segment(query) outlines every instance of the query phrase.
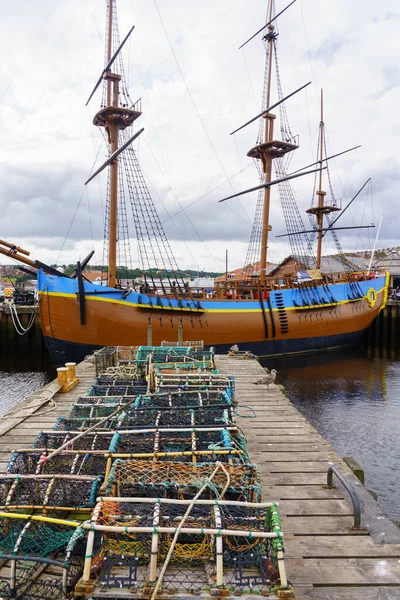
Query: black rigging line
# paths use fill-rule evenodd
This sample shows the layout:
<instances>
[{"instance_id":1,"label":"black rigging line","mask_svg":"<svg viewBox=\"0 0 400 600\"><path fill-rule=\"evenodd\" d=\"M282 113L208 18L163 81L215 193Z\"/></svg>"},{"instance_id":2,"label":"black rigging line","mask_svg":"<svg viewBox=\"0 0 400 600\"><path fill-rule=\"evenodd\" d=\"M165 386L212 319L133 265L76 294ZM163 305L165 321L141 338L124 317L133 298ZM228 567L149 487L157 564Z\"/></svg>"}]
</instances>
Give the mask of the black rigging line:
<instances>
[{"instance_id":1,"label":"black rigging line","mask_svg":"<svg viewBox=\"0 0 400 600\"><path fill-rule=\"evenodd\" d=\"M65 236L61 247L57 257L56 264L58 263L59 259L69 235L75 219L83 198L85 193L85 187L84 187L75 210L69 226ZM91 171L92 171L96 163L98 156L100 152L100 147L93 163Z\"/></svg>"},{"instance_id":2,"label":"black rigging line","mask_svg":"<svg viewBox=\"0 0 400 600\"><path fill-rule=\"evenodd\" d=\"M226 178L229 182L231 187L233 191L235 191L234 187L230 180L217 151L213 143L202 118L192 95L189 88L182 70L178 61L164 24L157 4L157 0L154 0L154 2L161 24L169 45L171 51L185 86L190 99L206 136L221 168L224 173ZM241 203L241 207L249 222L251 223L251 221L247 214L245 209Z\"/></svg>"},{"instance_id":3,"label":"black rigging line","mask_svg":"<svg viewBox=\"0 0 400 600\"><path fill-rule=\"evenodd\" d=\"M0 265L5 275L9 280L12 286L16 289L16 287L10 276L7 272L2 263L1 265Z\"/></svg>"},{"instance_id":4,"label":"black rigging line","mask_svg":"<svg viewBox=\"0 0 400 600\"><path fill-rule=\"evenodd\" d=\"M293 0L292 2L281 11L277 14L254 34L239 47L239 50L243 48L247 43L253 39L267 27L271 24L293 4L297 0Z\"/></svg>"},{"instance_id":5,"label":"black rigging line","mask_svg":"<svg viewBox=\"0 0 400 600\"><path fill-rule=\"evenodd\" d=\"M178 211L171 215L167 215L169 216L161 222L163 224L179 215L181 212L185 212L191 207L198 202L202 200L215 191L227 183L230 180L226 180L221 183L203 195L187 205L183 207ZM229 179L233 179L243 172L254 165L250 163L235 174ZM239 214L238 216L243 219ZM151 149L149 147L150 151L151 153ZM179 199L178 202L180 204ZM153 157L154 159L154 154Z\"/></svg>"}]
</instances>

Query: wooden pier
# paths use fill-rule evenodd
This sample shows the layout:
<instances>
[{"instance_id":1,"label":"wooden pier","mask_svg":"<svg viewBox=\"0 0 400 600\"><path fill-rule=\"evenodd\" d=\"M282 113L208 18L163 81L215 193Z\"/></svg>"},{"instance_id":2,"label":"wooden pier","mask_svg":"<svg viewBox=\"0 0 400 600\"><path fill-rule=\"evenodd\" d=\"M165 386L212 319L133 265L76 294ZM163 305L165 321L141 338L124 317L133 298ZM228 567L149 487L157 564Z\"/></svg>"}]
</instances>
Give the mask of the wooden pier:
<instances>
[{"instance_id":1,"label":"wooden pier","mask_svg":"<svg viewBox=\"0 0 400 600\"><path fill-rule=\"evenodd\" d=\"M238 423L248 439L248 446L252 460L261 467L264 501L279 501L285 543L285 561L289 578L294 588L297 600L394 600L400 598L400 531L384 514L373 498L328 444L296 409L277 386L257 386L252 383L265 372L257 360L238 357L216 356L216 363L219 368L235 377L239 416ZM41 429L51 429L59 416L65 415L78 396L85 394L94 380L94 365L86 361L77 366L80 384L68 393L57 393L54 397L55 406L49 406L45 396L53 390L54 382L35 393L9 412L8 419L2 418L0 425L0 471L4 472L11 452L16 448L29 447ZM346 492L334 487L330 489L325 486L329 464L335 464L356 490L362 505L362 528L353 528L353 512ZM245 418L254 415L250 407L256 412L256 418Z\"/></svg>"},{"instance_id":2,"label":"wooden pier","mask_svg":"<svg viewBox=\"0 0 400 600\"><path fill-rule=\"evenodd\" d=\"M248 439L248 448L253 461L259 465L261 470L264 500L278 501L285 541L285 561L289 578L294 588L297 600L400 600L400 531L383 512L377 503L344 462L276 386L257 386L252 383L265 373L258 361L235 357L218 356L215 363L219 368L235 377L240 426ZM362 504L362 529L353 529L353 511L346 492L325 487L329 464L334 464L356 490ZM253 413L240 405L252 406L256 413L256 418L247 418Z\"/></svg>"}]
</instances>

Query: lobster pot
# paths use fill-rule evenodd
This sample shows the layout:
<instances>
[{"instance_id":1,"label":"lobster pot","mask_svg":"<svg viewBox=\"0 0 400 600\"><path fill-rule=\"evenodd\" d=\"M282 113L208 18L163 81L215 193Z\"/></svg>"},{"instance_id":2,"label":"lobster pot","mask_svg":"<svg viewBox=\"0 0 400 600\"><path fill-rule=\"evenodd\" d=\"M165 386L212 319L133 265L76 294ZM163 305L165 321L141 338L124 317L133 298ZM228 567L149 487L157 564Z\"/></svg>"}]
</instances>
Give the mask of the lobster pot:
<instances>
[{"instance_id":1,"label":"lobster pot","mask_svg":"<svg viewBox=\"0 0 400 600\"><path fill-rule=\"evenodd\" d=\"M2 565L0 580L0 598L16 598L34 600L63 600L73 592L74 588L82 573L85 558L86 540L86 532L81 528L77 529L43 522L39 523L7 519L2 520L0 526L4 535L0 543L0 558Z\"/></svg>"},{"instance_id":2,"label":"lobster pot","mask_svg":"<svg viewBox=\"0 0 400 600\"><path fill-rule=\"evenodd\" d=\"M84 405L74 404L70 409L68 413L68 418L73 419L100 419L110 415L116 411L119 407L118 403L113 403L109 404L103 403L105 404L100 404Z\"/></svg>"},{"instance_id":3,"label":"lobster pot","mask_svg":"<svg viewBox=\"0 0 400 600\"><path fill-rule=\"evenodd\" d=\"M135 405L137 408L154 406L161 407L205 407L224 404L233 404L233 393L230 387L222 390L199 389L183 390L176 389L174 390L162 390L151 395L143 395L139 396Z\"/></svg>"},{"instance_id":4,"label":"lobster pot","mask_svg":"<svg viewBox=\"0 0 400 600\"><path fill-rule=\"evenodd\" d=\"M40 448L44 450L52 450L57 449L77 436L81 431L53 431L51 432L40 432L37 436L33 444L32 448ZM97 432L90 432L72 443L68 447L69 450L107 450L114 434L115 433Z\"/></svg>"},{"instance_id":5,"label":"lobster pot","mask_svg":"<svg viewBox=\"0 0 400 600\"><path fill-rule=\"evenodd\" d=\"M213 407L177 408L152 407L140 408L129 408L126 412L126 417L120 429L128 428L127 429L140 427L144 428L151 427L185 427L228 426L233 425L235 418L235 412L231 405L225 405Z\"/></svg>"},{"instance_id":6,"label":"lobster pot","mask_svg":"<svg viewBox=\"0 0 400 600\"><path fill-rule=\"evenodd\" d=\"M78 418L60 417L56 422L54 426L54 431L81 431L97 425L99 429L113 429L118 428L125 418L125 413L122 412L117 415L104 422L100 423L104 417L92 418Z\"/></svg>"},{"instance_id":7,"label":"lobster pot","mask_svg":"<svg viewBox=\"0 0 400 600\"><path fill-rule=\"evenodd\" d=\"M138 346L117 346L117 355L118 365L121 366L125 365L130 366L135 365L137 357Z\"/></svg>"},{"instance_id":8,"label":"lobster pot","mask_svg":"<svg viewBox=\"0 0 400 600\"><path fill-rule=\"evenodd\" d=\"M125 377L122 372L120 377L116 376L107 376L103 375L95 379L95 385L106 386L137 386L146 388L146 381L137 377Z\"/></svg>"},{"instance_id":9,"label":"lobster pot","mask_svg":"<svg viewBox=\"0 0 400 600\"><path fill-rule=\"evenodd\" d=\"M152 363L156 370L165 371L176 371L174 370L183 371L209 371L214 368L214 364L213 360L197 360L191 357L190 360L181 361L176 358L167 362L156 362Z\"/></svg>"},{"instance_id":10,"label":"lobster pot","mask_svg":"<svg viewBox=\"0 0 400 600\"><path fill-rule=\"evenodd\" d=\"M139 594L145 586L154 586L168 553L172 551L162 583L162 590L166 593L196 593L214 588L220 593L223 588L234 589L236 594L253 591L267 596L273 588L287 584L283 561L283 546L278 512L276 506L271 504L228 503L224 501L206 500L197 501L183 521L183 517L191 500L171 500L144 498L132 499L111 497L105 499L96 506L92 522L97 536L102 535L102 543L96 556L92 559L99 567L98 579L92 583L92 597L96 597L96 591L121 586L121 596L128 592ZM176 542L172 544L176 528L180 529ZM92 554L88 541L87 557Z\"/></svg>"},{"instance_id":11,"label":"lobster pot","mask_svg":"<svg viewBox=\"0 0 400 600\"><path fill-rule=\"evenodd\" d=\"M95 505L103 477L64 475L66 476L56 475L0 475L0 508L10 507L27 509L34 508L57 507L61 509L80 508L91 508Z\"/></svg>"},{"instance_id":12,"label":"lobster pot","mask_svg":"<svg viewBox=\"0 0 400 600\"><path fill-rule=\"evenodd\" d=\"M107 483L106 495L125 497L154 497L190 499L194 497L203 484L211 475L216 465L210 462L192 464L166 460L156 463L146 460L126 460L116 459L113 464ZM219 470L214 477L211 485L204 490L201 498L219 498L223 492L223 500L232 500L254 502L260 501L261 495L261 488L259 468L255 465L237 465L225 464L225 470Z\"/></svg>"},{"instance_id":13,"label":"lobster pot","mask_svg":"<svg viewBox=\"0 0 400 600\"><path fill-rule=\"evenodd\" d=\"M138 397L137 395L129 396L81 396L77 398L73 406L94 405L100 405L105 404L110 405L114 405L115 410L120 406L124 405L130 402L135 401Z\"/></svg>"},{"instance_id":14,"label":"lobster pot","mask_svg":"<svg viewBox=\"0 0 400 600\"><path fill-rule=\"evenodd\" d=\"M234 379L230 376L208 372L197 373L173 372L169 373L164 371L158 371L155 368L154 375L155 391L164 391L166 388L175 389L187 390L203 388L215 391L223 391L228 387L234 389Z\"/></svg>"},{"instance_id":15,"label":"lobster pot","mask_svg":"<svg viewBox=\"0 0 400 600\"><path fill-rule=\"evenodd\" d=\"M136 396L140 394L145 394L147 390L147 386L139 385L99 385L95 384L89 389L88 394L90 396L113 396L111 397L120 396Z\"/></svg>"},{"instance_id":16,"label":"lobster pot","mask_svg":"<svg viewBox=\"0 0 400 600\"><path fill-rule=\"evenodd\" d=\"M161 343L162 348L163 347L167 346L172 347L178 347L176 346L184 347L189 346L194 350L202 350L204 347L204 343L202 340L196 341L189 341L183 342L185 341L172 342L163 340Z\"/></svg>"},{"instance_id":17,"label":"lobster pot","mask_svg":"<svg viewBox=\"0 0 400 600\"><path fill-rule=\"evenodd\" d=\"M105 474L106 469L107 459L104 455L73 451L63 451L53 457L44 463L40 463L41 451L34 451L22 450L16 452L12 455L7 467L7 473L14 474L63 474L92 475L96 476Z\"/></svg>"},{"instance_id":18,"label":"lobster pot","mask_svg":"<svg viewBox=\"0 0 400 600\"><path fill-rule=\"evenodd\" d=\"M117 366L109 367L100 373L98 375L97 379L115 380L116 381L120 380L124 381L128 380L133 382L137 381L141 381L142 377L142 372L135 364L131 365L124 364L120 364Z\"/></svg>"},{"instance_id":19,"label":"lobster pot","mask_svg":"<svg viewBox=\"0 0 400 600\"><path fill-rule=\"evenodd\" d=\"M216 460L238 462L248 462L245 450L245 439L239 434L232 435L227 429L218 428L210 431L202 429L195 430L158 430L143 432L139 430L122 433L116 433L109 448L110 452L123 455L135 455L131 458L155 458L186 462L215 462Z\"/></svg>"},{"instance_id":20,"label":"lobster pot","mask_svg":"<svg viewBox=\"0 0 400 600\"><path fill-rule=\"evenodd\" d=\"M153 363L160 362L165 362L168 356L177 357L181 357L185 356L190 355L192 350L191 346L177 346L173 347L163 346L140 346L138 349L136 359L137 363L145 363L148 357L151 355L151 359Z\"/></svg>"},{"instance_id":21,"label":"lobster pot","mask_svg":"<svg viewBox=\"0 0 400 600\"><path fill-rule=\"evenodd\" d=\"M103 372L110 367L114 367L117 365L118 357L117 347L104 347L94 353L95 365L96 376Z\"/></svg>"}]
</instances>

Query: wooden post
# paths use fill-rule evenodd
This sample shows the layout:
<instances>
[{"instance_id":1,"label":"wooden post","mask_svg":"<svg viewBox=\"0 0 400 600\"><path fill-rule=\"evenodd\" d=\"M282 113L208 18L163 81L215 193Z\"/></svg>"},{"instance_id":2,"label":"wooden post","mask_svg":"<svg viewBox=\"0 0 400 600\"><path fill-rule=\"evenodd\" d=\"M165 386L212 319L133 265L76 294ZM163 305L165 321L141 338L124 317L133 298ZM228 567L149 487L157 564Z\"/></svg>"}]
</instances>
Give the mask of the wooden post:
<instances>
[{"instance_id":1,"label":"wooden post","mask_svg":"<svg viewBox=\"0 0 400 600\"><path fill-rule=\"evenodd\" d=\"M392 306L390 307L391 315L391 325L390 329L391 347L391 351L390 355L393 359L396 355L396 316L397 312L396 310L396 306Z\"/></svg>"},{"instance_id":2,"label":"wooden post","mask_svg":"<svg viewBox=\"0 0 400 600\"><path fill-rule=\"evenodd\" d=\"M147 338L147 344L148 346L152 346L152 325L150 324L148 325Z\"/></svg>"},{"instance_id":3,"label":"wooden post","mask_svg":"<svg viewBox=\"0 0 400 600\"><path fill-rule=\"evenodd\" d=\"M379 346L381 342L380 329L380 314L375 318L374 325L374 350L373 355L375 356L379 356Z\"/></svg>"},{"instance_id":4,"label":"wooden post","mask_svg":"<svg viewBox=\"0 0 400 600\"><path fill-rule=\"evenodd\" d=\"M223 541L221 535L217 535L216 538L216 586L222 586L224 582L223 577ZM216 505L214 508L215 520L215 524L218 529L222 529L222 524L220 512L219 508Z\"/></svg>"},{"instance_id":5,"label":"wooden post","mask_svg":"<svg viewBox=\"0 0 400 600\"><path fill-rule=\"evenodd\" d=\"M182 342L183 340L183 327L184 326L180 325L178 327L178 342Z\"/></svg>"},{"instance_id":6,"label":"wooden post","mask_svg":"<svg viewBox=\"0 0 400 600\"><path fill-rule=\"evenodd\" d=\"M382 319L383 323L382 332L382 354L383 358L386 358L388 353L388 339L390 324L390 314L387 307L385 309L381 311Z\"/></svg>"},{"instance_id":7,"label":"wooden post","mask_svg":"<svg viewBox=\"0 0 400 600\"><path fill-rule=\"evenodd\" d=\"M153 531L151 546L150 572L150 583L155 583L157 579L157 570L158 548L159 534L154 532ZM160 508L160 504L157 503L154 508L153 525L155 527L159 526Z\"/></svg>"},{"instance_id":8,"label":"wooden post","mask_svg":"<svg viewBox=\"0 0 400 600\"><path fill-rule=\"evenodd\" d=\"M94 528L91 528L88 534L87 540L85 560L84 563L84 568L82 577L82 581L86 583L90 581L90 572L92 560L92 556L95 537L95 533ZM93 512L92 517L90 521L93 524L97 522L101 507L100 501L96 506Z\"/></svg>"}]
</instances>

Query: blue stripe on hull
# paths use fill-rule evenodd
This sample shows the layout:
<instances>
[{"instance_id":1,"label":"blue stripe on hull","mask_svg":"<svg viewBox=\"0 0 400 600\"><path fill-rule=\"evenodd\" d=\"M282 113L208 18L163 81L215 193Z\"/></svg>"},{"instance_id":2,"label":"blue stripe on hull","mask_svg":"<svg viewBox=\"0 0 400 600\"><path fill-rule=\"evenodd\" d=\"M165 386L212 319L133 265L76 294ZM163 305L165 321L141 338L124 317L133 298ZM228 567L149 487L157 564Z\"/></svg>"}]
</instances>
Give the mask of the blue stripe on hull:
<instances>
[{"instance_id":1,"label":"blue stripe on hull","mask_svg":"<svg viewBox=\"0 0 400 600\"><path fill-rule=\"evenodd\" d=\"M283 289L270 292L271 307L276 310L282 305L287 309L293 309L309 305L321 306L329 302L340 303L367 295L368 290L373 289L377 292L381 291L385 285L385 276L380 276L367 281L339 283L300 289ZM179 312L181 308L188 311L219 310L237 312L251 310L260 311L260 300L247 300L243 301L230 299L212 300L203 299L193 301L188 298L181 300L159 296L159 301L163 303L165 309L172 307ZM160 308L154 295L150 296L132 291L125 297L122 290L119 294L115 289L84 282L85 294L93 299L98 299L122 302L125 306L138 305L156 311ZM51 293L66 294L75 296L78 292L78 282L74 279L70 279L49 275L40 270L38 278L38 289L42 294Z\"/></svg>"},{"instance_id":2,"label":"blue stripe on hull","mask_svg":"<svg viewBox=\"0 0 400 600\"><path fill-rule=\"evenodd\" d=\"M249 351L261 357L288 355L326 351L356 344L362 336L363 331L349 333L331 336L325 336L302 339L271 340L271 341L240 343L240 350ZM70 342L45 336L46 343L54 363L58 366L64 365L67 362L81 362L85 357L101 347L101 346L88 345ZM217 353L226 353L229 349L230 345L215 345L214 347Z\"/></svg>"}]
</instances>

